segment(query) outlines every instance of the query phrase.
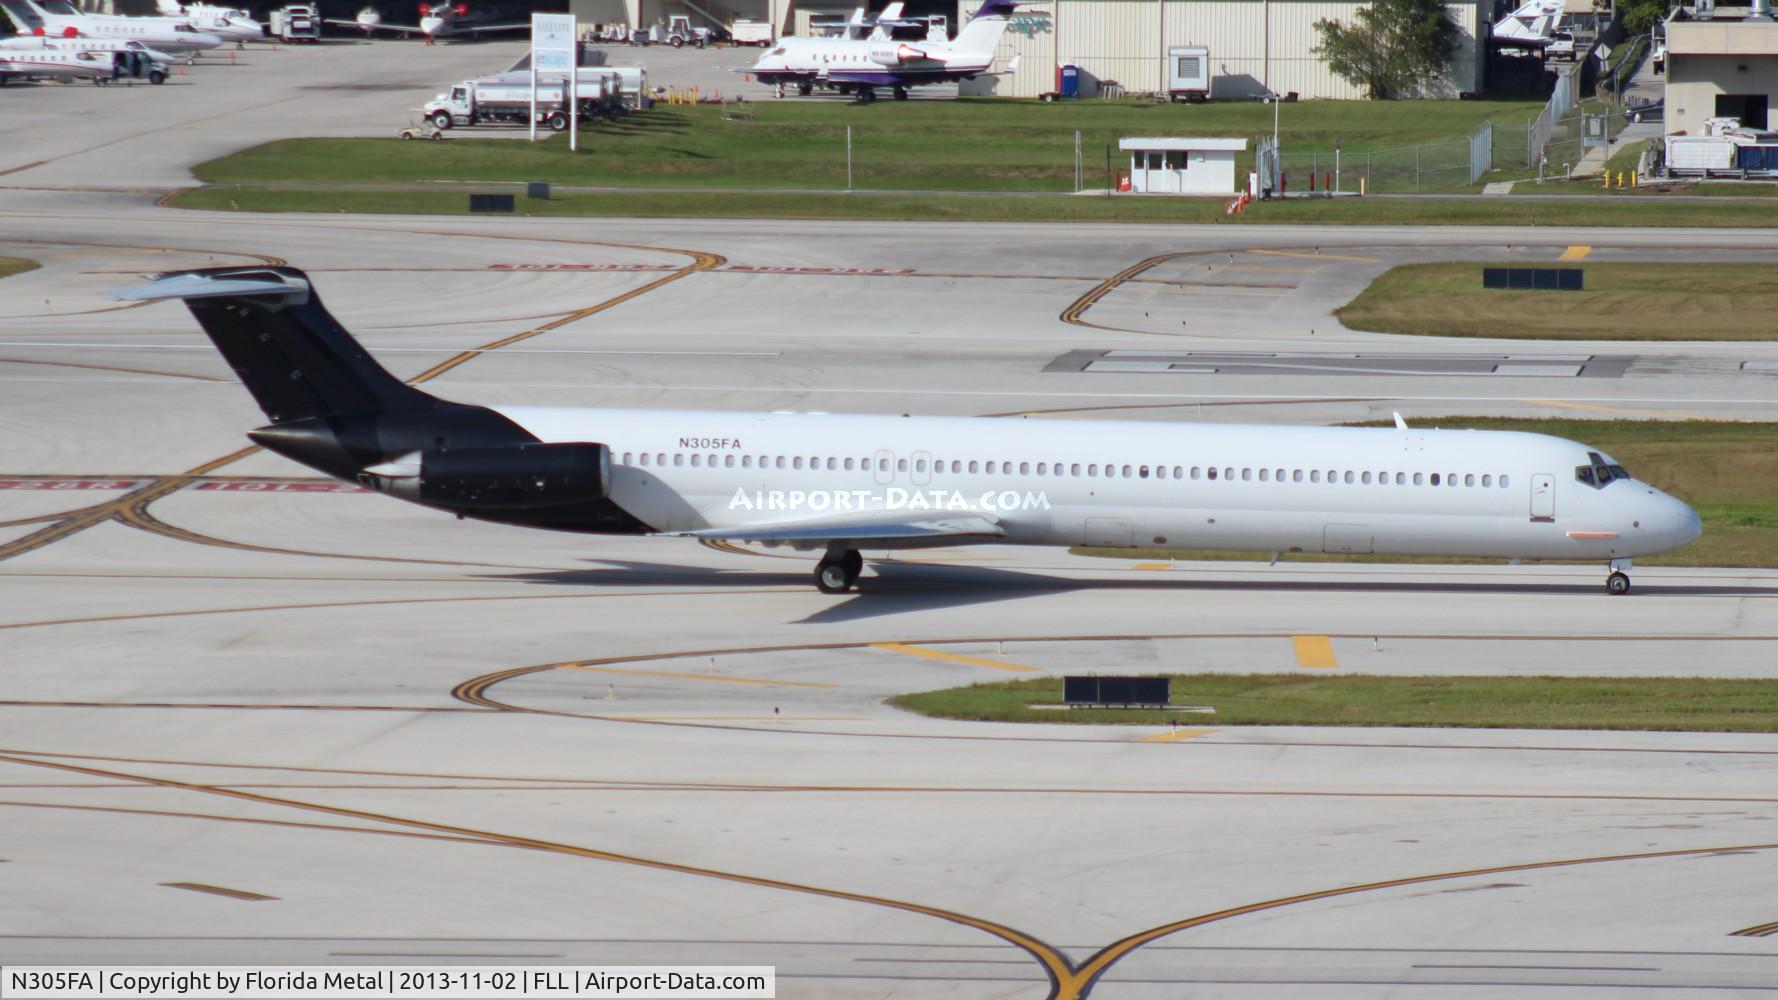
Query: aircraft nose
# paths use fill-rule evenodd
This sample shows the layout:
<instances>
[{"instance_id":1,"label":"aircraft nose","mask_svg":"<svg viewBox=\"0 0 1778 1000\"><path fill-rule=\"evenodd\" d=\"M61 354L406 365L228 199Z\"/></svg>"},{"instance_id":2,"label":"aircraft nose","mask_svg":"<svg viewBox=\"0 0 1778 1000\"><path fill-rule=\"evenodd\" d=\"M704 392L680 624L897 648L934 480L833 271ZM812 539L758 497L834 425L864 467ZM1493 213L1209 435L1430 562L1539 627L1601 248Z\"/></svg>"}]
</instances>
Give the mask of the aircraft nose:
<instances>
[{"instance_id":1,"label":"aircraft nose","mask_svg":"<svg viewBox=\"0 0 1778 1000\"><path fill-rule=\"evenodd\" d=\"M1701 536L1702 525L1700 516L1688 505L1672 497L1664 497L1670 508L1669 512L1674 532L1676 545L1685 545Z\"/></svg>"}]
</instances>

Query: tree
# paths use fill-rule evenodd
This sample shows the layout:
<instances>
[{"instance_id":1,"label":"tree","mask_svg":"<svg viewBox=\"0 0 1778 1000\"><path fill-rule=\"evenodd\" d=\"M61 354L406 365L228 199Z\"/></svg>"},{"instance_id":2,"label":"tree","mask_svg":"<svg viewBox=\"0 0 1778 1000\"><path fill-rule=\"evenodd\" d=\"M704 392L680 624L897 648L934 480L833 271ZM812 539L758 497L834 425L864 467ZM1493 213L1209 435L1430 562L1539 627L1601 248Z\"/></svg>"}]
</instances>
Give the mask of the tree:
<instances>
[{"instance_id":1,"label":"tree","mask_svg":"<svg viewBox=\"0 0 1778 1000\"><path fill-rule=\"evenodd\" d=\"M1619 5L1625 30L1631 34L1644 34L1650 31L1656 23L1664 19L1668 15L1670 4L1669 0L1630 0Z\"/></svg>"},{"instance_id":2,"label":"tree","mask_svg":"<svg viewBox=\"0 0 1778 1000\"><path fill-rule=\"evenodd\" d=\"M1355 13L1353 26L1325 18L1314 25L1322 40L1314 51L1325 58L1334 74L1364 89L1372 99L1391 99L1416 91L1420 83L1443 72L1458 44L1459 28L1446 16L1444 0L1379 0Z\"/></svg>"}]
</instances>

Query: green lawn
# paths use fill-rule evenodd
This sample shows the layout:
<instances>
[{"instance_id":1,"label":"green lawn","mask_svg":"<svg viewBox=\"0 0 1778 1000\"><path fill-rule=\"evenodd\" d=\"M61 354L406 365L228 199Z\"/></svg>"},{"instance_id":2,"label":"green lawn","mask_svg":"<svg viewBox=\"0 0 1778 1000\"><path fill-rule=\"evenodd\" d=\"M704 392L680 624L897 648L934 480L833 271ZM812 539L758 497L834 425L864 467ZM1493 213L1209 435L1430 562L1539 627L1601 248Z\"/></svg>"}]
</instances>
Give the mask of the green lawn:
<instances>
[{"instance_id":1,"label":"green lawn","mask_svg":"<svg viewBox=\"0 0 1778 1000\"><path fill-rule=\"evenodd\" d=\"M1778 424L1684 421L1537 420L1463 417L1427 421L1437 427L1532 431L1588 443L1615 457L1635 476L1689 503L1704 521L1702 537L1686 547L1664 556L1636 559L1636 565L1778 567L1778 440ZM1079 553L1125 559L1270 559L1270 553L1210 553L1193 550L1157 549L1076 549ZM1320 555L1292 555L1288 561L1352 561L1477 562L1468 560Z\"/></svg>"},{"instance_id":2,"label":"green lawn","mask_svg":"<svg viewBox=\"0 0 1778 1000\"><path fill-rule=\"evenodd\" d=\"M1706 732L1778 732L1778 686L1769 681L1667 677L1618 679L1559 677L1472 677L1205 673L1173 676L1172 704L1214 707L1214 716L1138 709L1032 710L1028 704L1060 704L1063 684L1059 677L989 683L896 697L891 703L922 714L962 720L1199 726L1266 725L1405 726L1549 729L1619 729Z\"/></svg>"},{"instance_id":3,"label":"green lawn","mask_svg":"<svg viewBox=\"0 0 1778 1000\"><path fill-rule=\"evenodd\" d=\"M1388 271L1336 314L1348 328L1369 331L1463 337L1499 337L1568 340L1772 340L1778 333L1770 323L1755 319L1778 311L1778 264L1593 263L1579 261L1568 266L1585 270L1585 292L1485 290L1482 286L1483 262L1405 264Z\"/></svg>"},{"instance_id":4,"label":"green lawn","mask_svg":"<svg viewBox=\"0 0 1778 1000\"><path fill-rule=\"evenodd\" d=\"M26 272L37 269L40 265L37 261L24 258L5 256L0 256L0 278Z\"/></svg>"},{"instance_id":5,"label":"green lawn","mask_svg":"<svg viewBox=\"0 0 1778 1000\"><path fill-rule=\"evenodd\" d=\"M1452 200L1320 199L1256 204L1238 216L1225 215L1225 199L1118 197L1057 195L956 195L738 192L705 191L560 193L548 201L518 200L517 212L529 215L797 219L869 219L1042 222L1101 221L1162 223L1472 225L1527 226L1778 227L1778 199L1769 206L1644 200L1589 199L1582 201L1531 199ZM271 212L418 214L466 214L468 185L451 185L448 190L280 189L218 187L193 189L173 195L166 203L182 208Z\"/></svg>"},{"instance_id":6,"label":"green lawn","mask_svg":"<svg viewBox=\"0 0 1778 1000\"><path fill-rule=\"evenodd\" d=\"M752 188L845 188L847 126L852 128L853 187L883 189L1072 191L1076 131L1080 130L1087 187L1104 188L1108 146L1116 166L1118 137L1156 134L1255 137L1272 133L1272 108L1257 102L1219 102L1200 105L1081 101L1048 105L1030 101L961 99L957 101L857 104L834 102L753 102L750 120L732 120L733 106L662 106L586 129L579 153L569 153L565 136L538 143L474 137L482 130L456 130L443 142L405 142L392 139L291 139L268 143L201 165L194 173L211 184L312 183L317 177L363 182L534 180L593 186L686 186ZM1338 140L1347 151L1462 139L1487 118L1529 120L1539 107L1535 101L1311 101L1281 107L1281 131L1291 152L1329 151Z\"/></svg>"}]
</instances>

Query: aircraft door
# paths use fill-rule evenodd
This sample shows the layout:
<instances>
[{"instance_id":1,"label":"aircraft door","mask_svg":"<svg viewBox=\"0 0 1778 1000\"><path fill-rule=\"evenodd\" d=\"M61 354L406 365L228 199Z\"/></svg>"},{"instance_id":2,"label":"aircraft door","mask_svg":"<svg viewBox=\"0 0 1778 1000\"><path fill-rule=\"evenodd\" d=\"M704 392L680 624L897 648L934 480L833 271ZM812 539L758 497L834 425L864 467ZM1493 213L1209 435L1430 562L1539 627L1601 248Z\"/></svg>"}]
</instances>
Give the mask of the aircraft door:
<instances>
[{"instance_id":1,"label":"aircraft door","mask_svg":"<svg viewBox=\"0 0 1778 1000\"><path fill-rule=\"evenodd\" d=\"M893 482L895 461L893 451L883 448L875 453L873 464L873 476L876 483L882 485L888 485Z\"/></svg>"},{"instance_id":2,"label":"aircraft door","mask_svg":"<svg viewBox=\"0 0 1778 1000\"><path fill-rule=\"evenodd\" d=\"M931 479L931 459L929 453L924 451L916 451L911 456L912 462L910 469L912 484L918 486L924 486L929 484Z\"/></svg>"},{"instance_id":3,"label":"aircraft door","mask_svg":"<svg viewBox=\"0 0 1778 1000\"><path fill-rule=\"evenodd\" d=\"M1530 509L1529 516L1532 521L1554 521L1554 477L1549 474L1536 474L1531 477L1530 496Z\"/></svg>"}]
</instances>

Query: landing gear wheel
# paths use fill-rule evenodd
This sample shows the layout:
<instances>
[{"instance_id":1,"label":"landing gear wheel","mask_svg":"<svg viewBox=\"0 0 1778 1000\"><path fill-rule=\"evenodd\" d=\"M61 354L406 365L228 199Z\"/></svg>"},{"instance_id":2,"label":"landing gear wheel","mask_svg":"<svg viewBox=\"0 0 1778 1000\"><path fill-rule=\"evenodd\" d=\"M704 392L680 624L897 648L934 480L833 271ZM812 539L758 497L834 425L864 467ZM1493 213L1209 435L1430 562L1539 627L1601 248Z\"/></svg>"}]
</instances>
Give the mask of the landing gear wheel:
<instances>
[{"instance_id":1,"label":"landing gear wheel","mask_svg":"<svg viewBox=\"0 0 1778 1000\"><path fill-rule=\"evenodd\" d=\"M1606 588L1608 593L1615 596L1622 595L1629 592L1631 585L1628 575L1620 571L1614 571L1607 577Z\"/></svg>"},{"instance_id":2,"label":"landing gear wheel","mask_svg":"<svg viewBox=\"0 0 1778 1000\"><path fill-rule=\"evenodd\" d=\"M813 84L805 82L798 85L798 94L802 97L808 97L812 95L813 91Z\"/></svg>"},{"instance_id":3,"label":"landing gear wheel","mask_svg":"<svg viewBox=\"0 0 1778 1000\"><path fill-rule=\"evenodd\" d=\"M854 579L842 562L835 562L824 559L817 567L815 573L816 585L823 594L841 594L849 590Z\"/></svg>"},{"instance_id":4,"label":"landing gear wheel","mask_svg":"<svg viewBox=\"0 0 1778 1000\"><path fill-rule=\"evenodd\" d=\"M849 550L841 557L841 564L845 570L849 584L855 583L862 570L862 557L857 550Z\"/></svg>"},{"instance_id":5,"label":"landing gear wheel","mask_svg":"<svg viewBox=\"0 0 1778 1000\"><path fill-rule=\"evenodd\" d=\"M893 98L897 101L905 101L909 99L908 91L902 87L896 87L893 91Z\"/></svg>"}]
</instances>

